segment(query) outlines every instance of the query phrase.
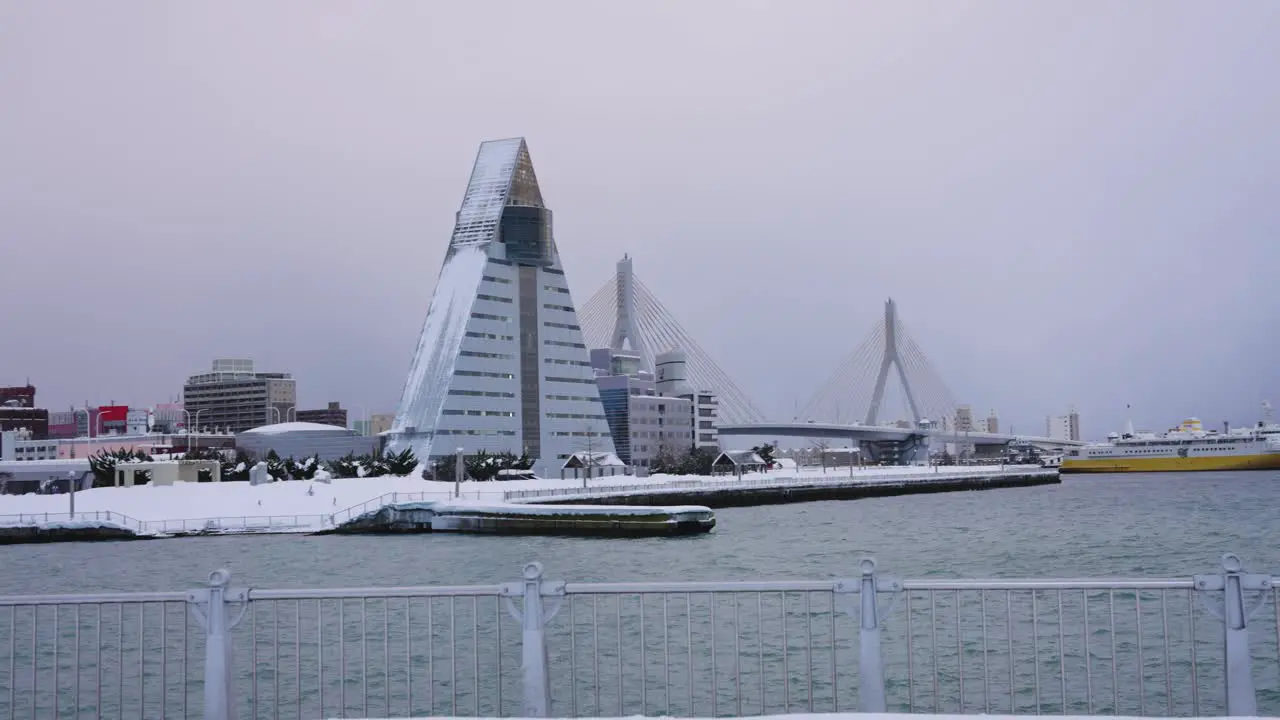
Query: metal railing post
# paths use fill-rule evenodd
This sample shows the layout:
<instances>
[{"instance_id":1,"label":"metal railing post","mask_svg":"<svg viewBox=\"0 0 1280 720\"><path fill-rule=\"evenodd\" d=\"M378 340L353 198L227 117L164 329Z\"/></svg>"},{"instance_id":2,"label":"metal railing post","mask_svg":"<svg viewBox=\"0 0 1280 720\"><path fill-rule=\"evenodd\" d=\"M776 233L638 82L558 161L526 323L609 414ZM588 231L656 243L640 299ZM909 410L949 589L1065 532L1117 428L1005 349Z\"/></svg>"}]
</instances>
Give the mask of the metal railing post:
<instances>
[{"instance_id":1,"label":"metal railing post","mask_svg":"<svg viewBox=\"0 0 1280 720\"><path fill-rule=\"evenodd\" d=\"M1194 577L1194 588L1201 593L1203 603L1209 613L1224 622L1224 674L1227 716L1257 716L1257 698L1253 681L1248 632L1248 619L1267 601L1267 594L1261 591L1257 600L1252 606L1246 599L1246 592L1272 590L1272 583L1270 575L1251 574L1244 572L1241 560L1235 554L1225 554L1222 559L1222 575L1199 575ZM1221 605L1215 596L1202 593L1222 591Z\"/></svg>"},{"instance_id":2,"label":"metal railing post","mask_svg":"<svg viewBox=\"0 0 1280 720\"><path fill-rule=\"evenodd\" d=\"M558 611L564 595L564 585L561 581L546 589L542 580L543 567L540 563L530 562L523 570L524 582L504 585L503 593L509 611L522 627L522 682L523 714L527 717L549 717L551 702L548 651L545 632L546 624ZM543 593L560 597L543 607ZM517 609L513 601L516 596L523 596L523 608Z\"/></svg>"},{"instance_id":3,"label":"metal railing post","mask_svg":"<svg viewBox=\"0 0 1280 720\"><path fill-rule=\"evenodd\" d=\"M866 558L861 563L860 605L859 674L859 711L866 713L884 713L886 709L885 685L877 600L878 591L874 559Z\"/></svg>"},{"instance_id":4,"label":"metal railing post","mask_svg":"<svg viewBox=\"0 0 1280 720\"><path fill-rule=\"evenodd\" d=\"M243 617L248 605L248 591L229 591L231 573L221 568L210 574L209 588L188 593L188 606L206 633L206 650L204 684L204 720L233 720L238 717L238 708L235 702L232 645L230 633ZM241 603L240 611L234 619L230 619L229 605L234 602Z\"/></svg>"},{"instance_id":5,"label":"metal railing post","mask_svg":"<svg viewBox=\"0 0 1280 720\"><path fill-rule=\"evenodd\" d=\"M1253 683L1247 621L1253 610L1246 607L1245 591L1247 583L1242 573L1242 564L1238 557L1226 554L1223 558L1223 565L1225 645L1225 672L1227 711L1230 716L1257 716L1256 695Z\"/></svg>"}]
</instances>

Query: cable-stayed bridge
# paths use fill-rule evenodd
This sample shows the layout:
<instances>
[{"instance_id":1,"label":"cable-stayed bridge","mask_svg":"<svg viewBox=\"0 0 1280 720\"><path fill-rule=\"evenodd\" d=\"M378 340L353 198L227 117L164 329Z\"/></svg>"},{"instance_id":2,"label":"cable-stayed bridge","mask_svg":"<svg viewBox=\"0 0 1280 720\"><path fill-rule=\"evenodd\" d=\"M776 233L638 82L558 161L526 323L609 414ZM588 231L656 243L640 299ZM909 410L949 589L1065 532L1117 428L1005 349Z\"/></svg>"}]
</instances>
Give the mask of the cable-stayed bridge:
<instances>
[{"instance_id":1,"label":"cable-stayed bridge","mask_svg":"<svg viewBox=\"0 0 1280 720\"><path fill-rule=\"evenodd\" d=\"M891 372L899 382L914 426L931 419L942 428L954 416L957 405L951 393L920 348L908 333L898 317L894 300L886 301L884 316L808 401L796 419L816 422L839 423L842 419L872 426L881 421Z\"/></svg>"},{"instance_id":2,"label":"cable-stayed bridge","mask_svg":"<svg viewBox=\"0 0 1280 720\"><path fill-rule=\"evenodd\" d=\"M647 370L653 371L655 354L676 349L687 353L688 382L697 390L709 390L719 395L719 430L725 436L815 437L875 441L928 436L934 441L975 445L1006 444L1017 439L1048 447L1081 444L1047 438L975 431L956 422L957 403L942 378L901 321L892 298L886 302L884 315L789 422L768 422L765 414L676 320L650 289L635 275L631 258L625 256L617 265L617 273L591 296L579 311L579 321L588 347L606 347L638 353ZM885 418L896 403L910 416L894 423Z\"/></svg>"},{"instance_id":3,"label":"cable-stayed bridge","mask_svg":"<svg viewBox=\"0 0 1280 720\"><path fill-rule=\"evenodd\" d=\"M656 354L677 349L686 353L688 382L696 391L711 390L718 395L720 421L731 423L762 422L767 416L691 336L657 298L634 274L630 257L625 257L617 264L617 273L588 300L579 312L579 321L588 347L630 351L640 355L647 370L654 371Z\"/></svg>"}]
</instances>

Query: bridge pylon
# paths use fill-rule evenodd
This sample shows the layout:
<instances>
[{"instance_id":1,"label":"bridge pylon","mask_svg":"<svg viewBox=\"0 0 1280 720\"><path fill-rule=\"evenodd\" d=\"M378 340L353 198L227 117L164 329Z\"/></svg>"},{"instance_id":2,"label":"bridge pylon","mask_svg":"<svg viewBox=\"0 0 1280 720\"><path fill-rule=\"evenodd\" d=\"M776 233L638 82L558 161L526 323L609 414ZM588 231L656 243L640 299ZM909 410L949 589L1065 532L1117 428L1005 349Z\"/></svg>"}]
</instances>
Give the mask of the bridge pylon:
<instances>
[{"instance_id":1,"label":"bridge pylon","mask_svg":"<svg viewBox=\"0 0 1280 720\"><path fill-rule=\"evenodd\" d=\"M898 314L896 302L891 298L885 302L883 317L861 343L818 390L797 419L838 423L856 419L867 425L875 425L882 421L891 374L897 375L913 425L929 418L944 423L955 411L956 404L945 384L907 331Z\"/></svg>"},{"instance_id":2,"label":"bridge pylon","mask_svg":"<svg viewBox=\"0 0 1280 720\"><path fill-rule=\"evenodd\" d=\"M923 419L916 401L900 352L897 339L897 320L895 303L891 297L885 302L884 331L884 351L870 405L865 420L865 424L876 425L890 368L896 367L914 422L918 423Z\"/></svg>"},{"instance_id":3,"label":"bridge pylon","mask_svg":"<svg viewBox=\"0 0 1280 720\"><path fill-rule=\"evenodd\" d=\"M717 395L717 420L723 423L762 422L764 414L747 395L693 338L635 273L629 255L618 262L615 275L579 308L579 319L588 348L608 348L627 351L639 356L644 369L654 372L656 353L677 350L685 353L687 360L687 382L697 392L708 391Z\"/></svg>"}]
</instances>

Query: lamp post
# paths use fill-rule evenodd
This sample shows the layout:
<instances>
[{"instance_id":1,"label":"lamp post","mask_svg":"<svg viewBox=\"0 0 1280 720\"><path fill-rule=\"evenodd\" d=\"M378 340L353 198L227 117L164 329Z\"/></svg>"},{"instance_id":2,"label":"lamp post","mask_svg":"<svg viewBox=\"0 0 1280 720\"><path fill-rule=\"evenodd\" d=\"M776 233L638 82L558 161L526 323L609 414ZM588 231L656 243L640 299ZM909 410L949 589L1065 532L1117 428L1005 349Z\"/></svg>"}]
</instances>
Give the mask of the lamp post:
<instances>
[{"instance_id":1,"label":"lamp post","mask_svg":"<svg viewBox=\"0 0 1280 720\"><path fill-rule=\"evenodd\" d=\"M74 471L68 471L69 480L70 506L69 519L74 521L75 509L76 476Z\"/></svg>"},{"instance_id":2,"label":"lamp post","mask_svg":"<svg viewBox=\"0 0 1280 720\"><path fill-rule=\"evenodd\" d=\"M454 498L460 498L460 487L464 473L464 449L460 447L456 450L455 485Z\"/></svg>"},{"instance_id":3,"label":"lamp post","mask_svg":"<svg viewBox=\"0 0 1280 720\"><path fill-rule=\"evenodd\" d=\"M190 453L192 449L191 446L191 430L192 432L191 416L190 412L183 408L179 411L184 414L185 420L184 428L186 437L186 443L185 452Z\"/></svg>"},{"instance_id":4,"label":"lamp post","mask_svg":"<svg viewBox=\"0 0 1280 720\"><path fill-rule=\"evenodd\" d=\"M273 405L269 405L268 408L275 413L276 424L281 424L281 415L279 409Z\"/></svg>"},{"instance_id":5,"label":"lamp post","mask_svg":"<svg viewBox=\"0 0 1280 720\"><path fill-rule=\"evenodd\" d=\"M209 409L207 408L202 408L196 412L195 416L195 420L196 430L198 432L200 414Z\"/></svg>"},{"instance_id":6,"label":"lamp post","mask_svg":"<svg viewBox=\"0 0 1280 720\"><path fill-rule=\"evenodd\" d=\"M288 420L291 422L296 421L296 406L290 406L286 411L285 417L287 420L290 416L289 413L292 413L292 420Z\"/></svg>"}]
</instances>

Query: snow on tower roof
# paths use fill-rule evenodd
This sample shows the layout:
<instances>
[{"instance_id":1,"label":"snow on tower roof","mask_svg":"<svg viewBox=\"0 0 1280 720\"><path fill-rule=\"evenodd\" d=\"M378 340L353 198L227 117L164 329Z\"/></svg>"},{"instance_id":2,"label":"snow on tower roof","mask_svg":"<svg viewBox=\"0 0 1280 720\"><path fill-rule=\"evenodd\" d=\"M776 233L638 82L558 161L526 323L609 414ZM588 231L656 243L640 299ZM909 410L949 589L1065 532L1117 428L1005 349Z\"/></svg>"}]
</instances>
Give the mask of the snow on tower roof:
<instances>
[{"instance_id":1,"label":"snow on tower roof","mask_svg":"<svg viewBox=\"0 0 1280 720\"><path fill-rule=\"evenodd\" d=\"M485 244L495 240L503 206L510 204L544 207L526 144L522 137L483 142L480 147L458 215L451 241L452 247L476 244Z\"/></svg>"}]
</instances>

